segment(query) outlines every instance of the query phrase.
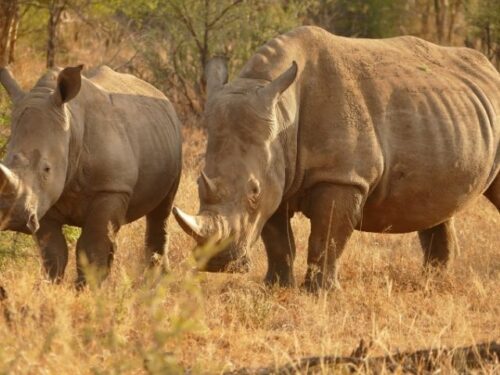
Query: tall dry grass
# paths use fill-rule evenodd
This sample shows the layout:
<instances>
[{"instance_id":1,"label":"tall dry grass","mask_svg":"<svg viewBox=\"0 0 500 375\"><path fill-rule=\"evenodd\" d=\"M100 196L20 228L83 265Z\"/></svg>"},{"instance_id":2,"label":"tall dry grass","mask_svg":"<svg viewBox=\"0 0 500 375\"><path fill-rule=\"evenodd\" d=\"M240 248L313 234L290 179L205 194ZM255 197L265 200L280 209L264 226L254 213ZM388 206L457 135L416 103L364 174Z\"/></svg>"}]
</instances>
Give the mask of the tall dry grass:
<instances>
[{"instance_id":1,"label":"tall dry grass","mask_svg":"<svg viewBox=\"0 0 500 375\"><path fill-rule=\"evenodd\" d=\"M374 341L371 355L444 345L453 347L497 339L500 335L500 297L498 293L500 278L500 216L486 200L480 199L477 204L459 216L456 224L462 249L444 274L424 275L421 269L422 255L415 235L382 235L355 233L341 260L340 280L343 289L315 297L298 289L265 288L261 280L265 272L266 262L263 246L259 243L251 254L253 266L249 275L193 274L190 252L194 244L171 219L169 224L171 273L166 277L146 275L142 266L143 220L122 228L118 241L118 250L111 275L102 288L77 294L71 285L75 275L74 258L70 262L64 282L60 285L52 285L44 280L36 248L32 247L31 256L5 264L0 273L0 282L10 295L4 303L4 315L0 320L0 373L172 373L188 367L195 373L216 373L244 366L257 367L269 364L281 364L301 356L329 354L348 355L361 338ZM196 172L187 169L184 174L176 203L192 212L196 209ZM305 270L308 224L302 216L293 219L298 251L296 270L300 282ZM483 370L492 373L500 370L498 366Z\"/></svg>"},{"instance_id":2,"label":"tall dry grass","mask_svg":"<svg viewBox=\"0 0 500 375\"><path fill-rule=\"evenodd\" d=\"M266 270L266 258L262 244L258 243L251 253L252 269L247 275L193 273L190 252L194 245L173 220L169 220L171 272L166 276L146 274L142 263L144 222L140 220L122 228L118 238L118 250L111 275L101 288L77 293L72 284L75 277L74 243L71 247L71 259L64 282L60 285L52 285L45 280L36 247L23 239L22 256L0 261L0 283L9 295L0 307L0 374L47 374L180 373L189 368L194 374L219 373L244 366L255 367L284 363L301 356L331 354L348 355L361 338L374 341L370 355L446 345L453 347L497 339L500 335L500 214L484 199L479 199L475 205L459 215L456 223L461 249L444 274L424 275L421 268L422 254L415 235L383 235L355 233L341 259L340 280L342 289L315 297L298 289L266 288L261 282ZM176 203L189 213L197 210L196 179L202 158L205 139L202 131L193 129L184 131L184 171ZM295 268L299 283L304 277L309 226L303 216L297 215L293 220L298 252ZM17 60L14 70L28 87L44 69L40 59L30 59L29 50ZM19 248L6 233L1 233L4 247ZM500 372L500 367L493 365L478 371L489 373ZM443 373L457 371L443 365Z\"/></svg>"}]
</instances>

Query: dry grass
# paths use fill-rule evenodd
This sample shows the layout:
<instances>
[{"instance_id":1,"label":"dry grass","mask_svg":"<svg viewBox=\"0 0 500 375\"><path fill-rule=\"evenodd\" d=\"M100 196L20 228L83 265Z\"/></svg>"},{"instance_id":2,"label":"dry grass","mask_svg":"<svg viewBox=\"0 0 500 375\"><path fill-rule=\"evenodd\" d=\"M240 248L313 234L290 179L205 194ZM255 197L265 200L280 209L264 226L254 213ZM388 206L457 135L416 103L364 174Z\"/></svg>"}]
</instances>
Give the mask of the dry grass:
<instances>
[{"instance_id":1,"label":"dry grass","mask_svg":"<svg viewBox=\"0 0 500 375\"><path fill-rule=\"evenodd\" d=\"M0 262L0 283L10 295L0 308L0 374L166 373L181 372L181 368L191 368L193 373L218 373L244 366L255 367L284 363L302 356L329 354L348 355L362 338L374 341L370 355L445 345L453 347L497 339L500 335L500 251L500 215L486 200L480 199L477 204L458 216L456 224L462 250L456 257L445 274L424 276L421 269L421 252L415 235L378 235L356 232L341 260L341 290L316 297L296 289L265 288L262 281L266 268L266 259L262 244L257 245L252 254L253 267L248 275L208 274L192 274L190 252L194 244L171 219L169 224L171 273L166 277L146 275L142 266L143 220L124 227L120 232L118 250L111 275L102 288L77 294L71 285L75 277L74 248L63 285L51 285L44 280L36 247L23 243L23 256ZM176 203L190 213L197 209L196 175L202 158L204 138L202 131L185 131L185 170ZM293 222L298 251L296 274L300 283L305 272L308 222L298 215ZM22 82L29 85L41 73L43 64L31 62L27 55L20 58L14 68ZM2 246L14 245L6 233L0 233ZM479 370L490 374L500 370L497 365ZM445 366L444 373L453 371Z\"/></svg>"},{"instance_id":2,"label":"dry grass","mask_svg":"<svg viewBox=\"0 0 500 375\"><path fill-rule=\"evenodd\" d=\"M500 277L499 229L500 216L487 201L481 199L476 205L458 217L457 226L462 250L445 274L426 276L421 271L421 253L415 235L380 235L356 233L342 259L341 278L342 290L316 297L295 289L265 288L261 280L265 272L266 260L262 245L258 245L252 253L253 267L248 275L206 274L192 275L188 256L194 244L171 219L169 228L171 239L170 261L173 272L166 278L148 278L144 274L141 262L144 223L140 221L124 227L119 236L119 248L110 278L101 289L77 294L72 287L75 272L72 260L64 284L55 287L44 281L36 249L32 247L32 257L7 263L1 271L0 282L10 294L5 306L9 315L0 319L0 373L113 373L117 372L136 373L192 368L194 373L215 373L244 366L256 367L283 363L302 356L328 354L348 355L362 337L373 341L372 356L397 350L407 350L445 345L451 347L498 339L500 332L500 298L498 292ZM184 174L177 200L179 205L191 211L196 209L195 171L189 170ZM308 224L300 215L293 223L298 245L297 274L300 280L304 275ZM492 373L500 368L490 368L483 370Z\"/></svg>"}]
</instances>

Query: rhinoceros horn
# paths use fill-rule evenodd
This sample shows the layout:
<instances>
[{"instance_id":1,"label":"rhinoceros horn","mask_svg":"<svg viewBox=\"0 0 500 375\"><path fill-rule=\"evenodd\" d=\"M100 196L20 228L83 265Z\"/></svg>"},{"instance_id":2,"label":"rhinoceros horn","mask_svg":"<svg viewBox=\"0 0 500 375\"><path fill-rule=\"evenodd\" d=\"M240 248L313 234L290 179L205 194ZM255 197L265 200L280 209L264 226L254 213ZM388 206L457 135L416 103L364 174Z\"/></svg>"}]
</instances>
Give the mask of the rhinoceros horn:
<instances>
[{"instance_id":1,"label":"rhinoceros horn","mask_svg":"<svg viewBox=\"0 0 500 375\"><path fill-rule=\"evenodd\" d=\"M19 186L19 179L16 174L9 169L9 168L4 165L0 163L0 193L5 192L11 192L17 190L18 186Z\"/></svg>"},{"instance_id":2,"label":"rhinoceros horn","mask_svg":"<svg viewBox=\"0 0 500 375\"><path fill-rule=\"evenodd\" d=\"M201 180L204 186L204 187L208 200L213 201L216 199L217 195L217 189L213 181L203 172L201 174Z\"/></svg>"},{"instance_id":3,"label":"rhinoceros horn","mask_svg":"<svg viewBox=\"0 0 500 375\"><path fill-rule=\"evenodd\" d=\"M211 224L210 218L201 215L193 216L186 213L177 207L173 207L173 212L174 216L181 227L186 233L192 236L195 240L200 242L206 240L210 237L212 225Z\"/></svg>"}]
</instances>

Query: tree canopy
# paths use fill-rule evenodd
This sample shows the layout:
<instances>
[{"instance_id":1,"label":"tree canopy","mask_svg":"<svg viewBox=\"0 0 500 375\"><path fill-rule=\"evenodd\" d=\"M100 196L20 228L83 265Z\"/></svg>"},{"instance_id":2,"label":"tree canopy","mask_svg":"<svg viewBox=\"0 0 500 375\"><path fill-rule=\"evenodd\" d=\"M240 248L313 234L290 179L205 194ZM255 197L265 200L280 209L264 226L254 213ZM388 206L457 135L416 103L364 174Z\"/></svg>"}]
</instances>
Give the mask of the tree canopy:
<instances>
[{"instance_id":1,"label":"tree canopy","mask_svg":"<svg viewBox=\"0 0 500 375\"><path fill-rule=\"evenodd\" d=\"M161 89L188 111L201 114L204 98L204 67L211 56L222 55L229 58L231 73L236 72L258 47L271 37L302 24L315 24L339 35L370 38L388 37L407 34L415 35L440 44L467 46L481 50L498 68L500 64L500 0L105 0L3 0L0 6L0 65L15 64L18 56L36 61L44 61L46 67L75 63L84 58L88 67L107 64L116 69L130 72L150 81Z\"/></svg>"}]
</instances>

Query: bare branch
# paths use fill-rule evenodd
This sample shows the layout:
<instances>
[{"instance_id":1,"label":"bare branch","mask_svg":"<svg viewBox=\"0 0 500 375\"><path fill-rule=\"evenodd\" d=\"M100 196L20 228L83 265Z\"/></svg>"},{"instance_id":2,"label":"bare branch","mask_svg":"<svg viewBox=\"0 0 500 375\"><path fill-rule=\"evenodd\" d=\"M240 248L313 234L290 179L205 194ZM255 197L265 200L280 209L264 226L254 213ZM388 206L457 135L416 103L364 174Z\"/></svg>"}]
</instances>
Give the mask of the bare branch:
<instances>
[{"instance_id":1,"label":"bare branch","mask_svg":"<svg viewBox=\"0 0 500 375\"><path fill-rule=\"evenodd\" d=\"M180 82L182 86L182 92L188 102L190 107L194 113L199 114L201 111L199 107L191 97L189 94L189 90L188 85L180 72L180 69L177 61L178 55L178 51L183 43L182 41L174 48L172 56L173 65L176 76Z\"/></svg>"},{"instance_id":2,"label":"bare branch","mask_svg":"<svg viewBox=\"0 0 500 375\"><path fill-rule=\"evenodd\" d=\"M192 36L200 52L204 49L201 42L195 30L192 22L183 11L172 2L170 0L169 3L176 14L180 19L187 29Z\"/></svg>"},{"instance_id":3,"label":"bare branch","mask_svg":"<svg viewBox=\"0 0 500 375\"><path fill-rule=\"evenodd\" d=\"M235 0L234 2L229 5L220 12L218 16L214 17L216 18L210 22L207 27L210 29L211 28L216 24L224 17L226 13L230 11L230 10L243 2L243 0Z\"/></svg>"}]
</instances>

